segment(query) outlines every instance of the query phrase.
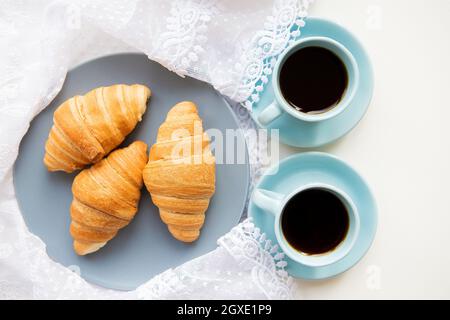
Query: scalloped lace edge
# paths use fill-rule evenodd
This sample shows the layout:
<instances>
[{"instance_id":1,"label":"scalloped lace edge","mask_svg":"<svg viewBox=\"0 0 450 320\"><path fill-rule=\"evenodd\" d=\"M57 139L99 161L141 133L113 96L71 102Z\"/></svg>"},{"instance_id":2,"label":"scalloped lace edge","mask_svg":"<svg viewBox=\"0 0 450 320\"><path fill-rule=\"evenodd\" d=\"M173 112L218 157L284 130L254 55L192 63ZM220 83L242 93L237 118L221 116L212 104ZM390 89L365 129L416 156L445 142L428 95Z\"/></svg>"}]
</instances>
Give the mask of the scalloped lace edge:
<instances>
[{"instance_id":1,"label":"scalloped lace edge","mask_svg":"<svg viewBox=\"0 0 450 320\"><path fill-rule=\"evenodd\" d=\"M244 66L239 86L231 98L242 103L247 109L251 111L254 104L260 101L260 95L268 82L278 58L281 53L291 44L298 39L301 33L301 29L305 24L305 19L310 5L315 0L281 0L275 2L273 9L272 14L268 16L264 25L264 29L260 31L255 35L249 48L243 57L243 62Z\"/></svg>"}]
</instances>

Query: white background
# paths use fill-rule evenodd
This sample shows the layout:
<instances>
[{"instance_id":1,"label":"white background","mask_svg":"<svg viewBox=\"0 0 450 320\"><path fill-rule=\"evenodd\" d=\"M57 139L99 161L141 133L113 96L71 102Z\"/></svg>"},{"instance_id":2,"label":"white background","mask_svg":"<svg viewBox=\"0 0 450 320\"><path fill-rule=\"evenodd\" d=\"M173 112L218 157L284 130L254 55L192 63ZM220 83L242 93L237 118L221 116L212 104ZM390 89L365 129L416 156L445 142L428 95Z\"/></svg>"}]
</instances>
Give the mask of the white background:
<instances>
[{"instance_id":1,"label":"white background","mask_svg":"<svg viewBox=\"0 0 450 320\"><path fill-rule=\"evenodd\" d=\"M348 135L333 145L320 149L341 157L357 169L368 181L376 196L379 210L379 223L376 238L370 250L360 263L345 273L333 279L315 282L297 280L297 299L434 298L450 298L450 73L450 0L425 1L421 0L363 0L317 0L311 8L310 15L332 19L351 30L363 42L371 57L375 73L375 90L371 106L361 123ZM280 154L284 157L303 150L282 146Z\"/></svg>"}]
</instances>

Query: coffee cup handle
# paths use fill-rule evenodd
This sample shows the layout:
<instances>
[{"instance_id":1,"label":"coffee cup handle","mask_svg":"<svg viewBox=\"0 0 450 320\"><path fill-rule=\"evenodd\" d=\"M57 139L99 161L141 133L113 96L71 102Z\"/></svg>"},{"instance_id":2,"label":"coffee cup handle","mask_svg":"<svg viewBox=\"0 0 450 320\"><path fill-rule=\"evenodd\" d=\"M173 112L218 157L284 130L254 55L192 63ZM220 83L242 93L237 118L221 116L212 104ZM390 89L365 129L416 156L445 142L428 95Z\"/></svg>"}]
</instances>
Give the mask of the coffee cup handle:
<instances>
[{"instance_id":1,"label":"coffee cup handle","mask_svg":"<svg viewBox=\"0 0 450 320\"><path fill-rule=\"evenodd\" d=\"M282 202L284 195L271 191L263 189L255 189L253 193L252 199L254 204L263 210L275 216L281 212L281 208Z\"/></svg>"},{"instance_id":2,"label":"coffee cup handle","mask_svg":"<svg viewBox=\"0 0 450 320\"><path fill-rule=\"evenodd\" d=\"M260 113L257 118L259 123L264 126L266 126L282 115L283 112L277 101L274 101Z\"/></svg>"}]
</instances>

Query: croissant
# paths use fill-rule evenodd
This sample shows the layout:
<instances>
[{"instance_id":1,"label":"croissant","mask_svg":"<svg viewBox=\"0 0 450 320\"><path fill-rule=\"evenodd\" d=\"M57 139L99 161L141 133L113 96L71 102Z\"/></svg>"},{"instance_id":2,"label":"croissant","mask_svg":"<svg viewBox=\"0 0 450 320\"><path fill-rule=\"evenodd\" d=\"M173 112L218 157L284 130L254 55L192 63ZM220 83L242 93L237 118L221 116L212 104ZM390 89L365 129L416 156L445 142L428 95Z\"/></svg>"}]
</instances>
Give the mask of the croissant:
<instances>
[{"instance_id":1,"label":"croissant","mask_svg":"<svg viewBox=\"0 0 450 320\"><path fill-rule=\"evenodd\" d=\"M70 210L71 218L70 233L74 239L73 246L76 253L80 255L85 255L97 251L116 235L119 229L123 228L132 220L136 213L140 196L140 190L143 184L142 173L147 161L147 145L140 141L136 141L127 147L113 151L110 155L91 167L80 172L75 178L72 186L73 200Z\"/></svg>"},{"instance_id":2,"label":"croissant","mask_svg":"<svg viewBox=\"0 0 450 320\"><path fill-rule=\"evenodd\" d=\"M141 119L146 109L146 103L151 94L150 89L143 85L136 84L130 85L117 84L112 86L96 88L83 96L76 96L67 100L58 107L53 116L53 124L45 145L44 163L50 172L60 170L68 172L83 168L87 164L94 163L100 160L123 141Z\"/></svg>"},{"instance_id":3,"label":"croissant","mask_svg":"<svg viewBox=\"0 0 450 320\"><path fill-rule=\"evenodd\" d=\"M166 120L161 125L158 131L156 143L151 147L149 159L143 173L144 182L151 195L152 201L159 209L161 219L166 224L173 237L184 242L193 242L198 238L205 219L205 213L209 205L210 199L215 191L215 159L210 150L210 139L203 131L202 123L195 104L191 102L181 102L174 106L168 113Z\"/></svg>"}]
</instances>

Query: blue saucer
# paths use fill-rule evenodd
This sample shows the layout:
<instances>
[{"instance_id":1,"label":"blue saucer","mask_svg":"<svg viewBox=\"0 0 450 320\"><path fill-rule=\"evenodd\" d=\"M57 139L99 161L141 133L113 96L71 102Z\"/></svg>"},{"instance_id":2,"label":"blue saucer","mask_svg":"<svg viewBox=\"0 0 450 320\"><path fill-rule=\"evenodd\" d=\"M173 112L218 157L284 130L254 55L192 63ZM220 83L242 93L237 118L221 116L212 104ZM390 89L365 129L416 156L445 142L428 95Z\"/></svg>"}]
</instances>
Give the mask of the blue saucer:
<instances>
[{"instance_id":1,"label":"blue saucer","mask_svg":"<svg viewBox=\"0 0 450 320\"><path fill-rule=\"evenodd\" d=\"M327 20L315 18L307 18L305 27L302 30L301 39L314 36L321 36L333 39L344 45L353 55L358 65L360 73L360 86L351 104L340 114L336 117L319 123L301 121L285 113L266 127L263 126L256 120L260 112L272 102L274 98L271 81L266 84L264 92L261 93L260 101L253 106L252 118L257 122L260 127L271 129L279 129L280 139L283 143L294 146L301 147L318 147L332 142L343 136L356 126L359 121L364 115L367 109L371 99L373 90L373 73L369 57L361 44L349 31L338 25Z\"/></svg>"},{"instance_id":2,"label":"blue saucer","mask_svg":"<svg viewBox=\"0 0 450 320\"><path fill-rule=\"evenodd\" d=\"M343 161L329 154L318 152L308 152L294 155L285 159L279 163L278 168L275 166L266 171L256 187L285 194L300 186L314 182L332 185L342 190L351 197L360 214L360 232L354 246L347 256L333 264L321 267L310 267L297 263L286 256L287 266L286 271L294 277L306 279L322 279L332 277L349 269L362 258L369 248L375 235L377 223L377 212L375 200L367 184L356 171ZM250 201L248 212L256 226L260 228L275 245L277 242L274 230L274 216L265 212Z\"/></svg>"}]
</instances>

